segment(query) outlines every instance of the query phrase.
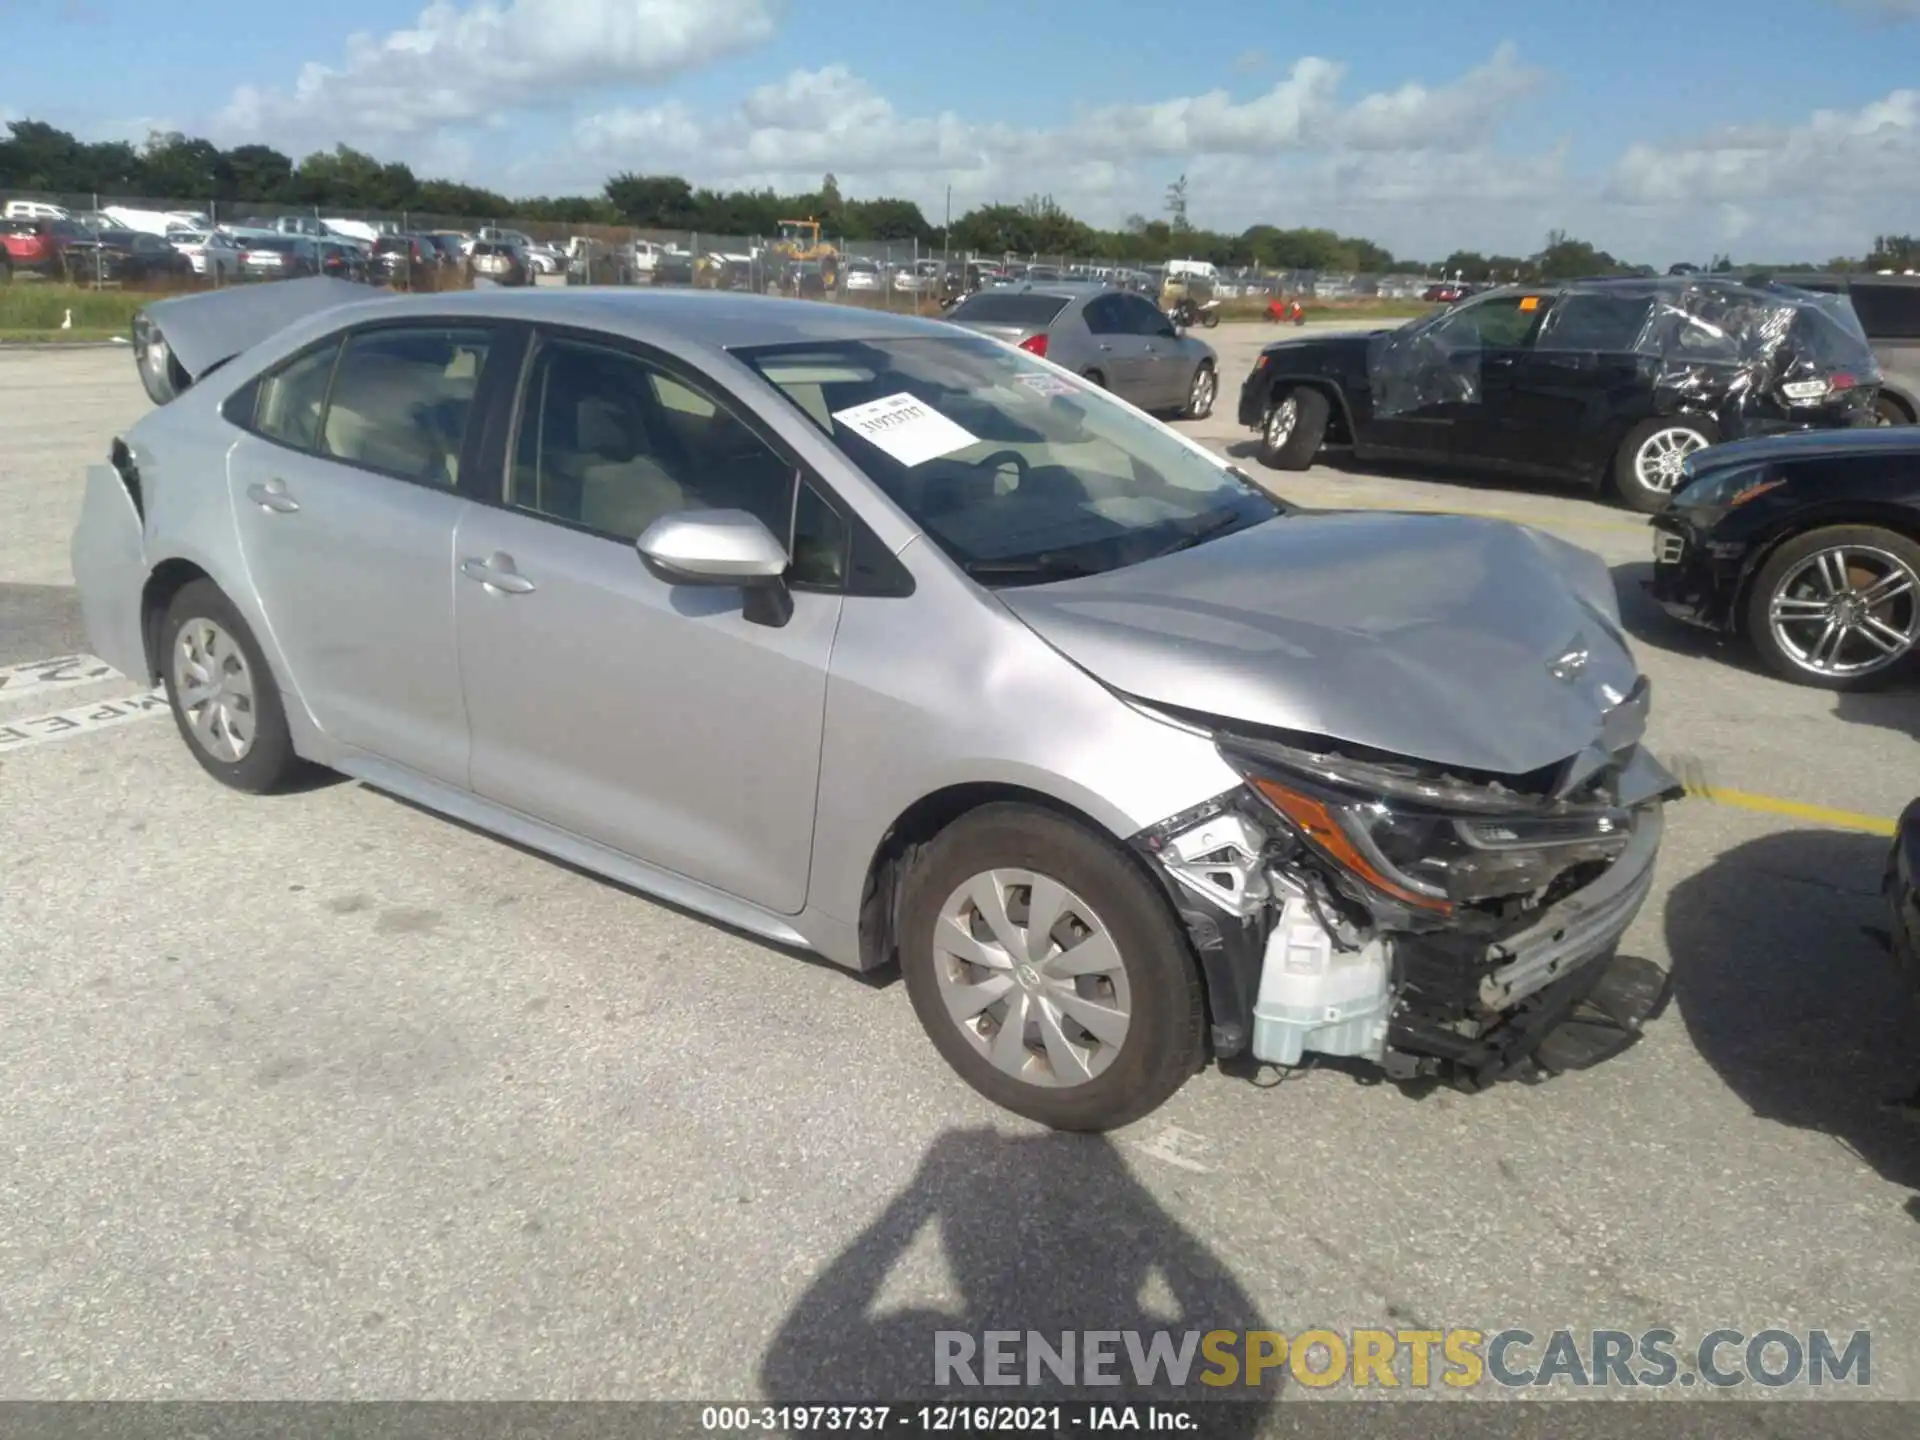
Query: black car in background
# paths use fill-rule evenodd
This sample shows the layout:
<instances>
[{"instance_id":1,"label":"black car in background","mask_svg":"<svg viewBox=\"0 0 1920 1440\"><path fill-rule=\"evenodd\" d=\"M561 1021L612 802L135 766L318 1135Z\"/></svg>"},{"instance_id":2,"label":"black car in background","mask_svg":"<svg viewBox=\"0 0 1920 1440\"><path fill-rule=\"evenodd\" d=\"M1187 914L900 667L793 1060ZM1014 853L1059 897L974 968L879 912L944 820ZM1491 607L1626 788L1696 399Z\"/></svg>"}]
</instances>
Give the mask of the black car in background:
<instances>
[{"instance_id":1,"label":"black car in background","mask_svg":"<svg viewBox=\"0 0 1920 1440\"><path fill-rule=\"evenodd\" d=\"M193 278L192 262L160 236L122 229L103 229L84 232L81 237L67 240L62 253L65 276L78 283L113 282L139 284Z\"/></svg>"},{"instance_id":2,"label":"black car in background","mask_svg":"<svg viewBox=\"0 0 1920 1440\"><path fill-rule=\"evenodd\" d=\"M409 287L419 277L436 277L442 267L442 254L437 244L427 237L413 234L380 235L373 243L367 262L367 278L374 283Z\"/></svg>"},{"instance_id":3,"label":"black car in background","mask_svg":"<svg viewBox=\"0 0 1920 1440\"><path fill-rule=\"evenodd\" d=\"M1325 445L1349 446L1356 459L1402 459L1545 477L1595 488L1609 485L1629 506L1652 513L1665 505L1688 455L1719 442L1769 433L1870 423L1880 375L1869 344L1845 298L1715 277L1577 280L1533 288L1503 286L1397 328L1285 340L1265 347L1242 389L1238 419L1261 434L1260 458L1274 468L1304 470Z\"/></svg>"},{"instance_id":4,"label":"black car in background","mask_svg":"<svg viewBox=\"0 0 1920 1440\"><path fill-rule=\"evenodd\" d=\"M1653 517L1655 557L1651 594L1674 617L1749 644L1772 671L1796 683L1833 690L1862 690L1884 685L1912 667L1920 632L1920 428L1903 426L1803 433L1717 446L1689 458L1686 481L1666 511Z\"/></svg>"}]
</instances>

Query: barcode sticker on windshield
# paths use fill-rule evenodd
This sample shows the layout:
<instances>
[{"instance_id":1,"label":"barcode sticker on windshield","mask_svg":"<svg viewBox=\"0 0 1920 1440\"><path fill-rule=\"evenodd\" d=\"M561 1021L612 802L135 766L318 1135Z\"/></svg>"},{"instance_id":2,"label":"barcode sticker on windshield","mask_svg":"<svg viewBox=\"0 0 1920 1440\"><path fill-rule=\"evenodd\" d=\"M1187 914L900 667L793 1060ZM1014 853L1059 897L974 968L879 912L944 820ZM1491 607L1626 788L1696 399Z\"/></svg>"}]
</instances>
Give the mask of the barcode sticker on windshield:
<instances>
[{"instance_id":1,"label":"barcode sticker on windshield","mask_svg":"<svg viewBox=\"0 0 1920 1440\"><path fill-rule=\"evenodd\" d=\"M978 438L909 393L901 392L878 400L833 413L833 419L857 433L904 465L915 466L979 443Z\"/></svg>"},{"instance_id":2,"label":"barcode sticker on windshield","mask_svg":"<svg viewBox=\"0 0 1920 1440\"><path fill-rule=\"evenodd\" d=\"M1080 392L1074 382L1063 377L1041 372L1019 372L1013 378L1024 387L1040 395L1053 396L1071 396Z\"/></svg>"}]
</instances>

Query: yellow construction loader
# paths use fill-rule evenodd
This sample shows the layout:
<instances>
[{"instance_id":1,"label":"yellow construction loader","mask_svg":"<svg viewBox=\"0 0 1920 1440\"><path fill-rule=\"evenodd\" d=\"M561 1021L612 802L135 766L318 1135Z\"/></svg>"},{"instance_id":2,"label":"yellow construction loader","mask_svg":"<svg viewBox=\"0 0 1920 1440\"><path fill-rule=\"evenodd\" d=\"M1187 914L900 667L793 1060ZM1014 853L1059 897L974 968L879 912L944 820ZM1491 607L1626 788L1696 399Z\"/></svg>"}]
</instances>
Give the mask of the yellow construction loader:
<instances>
[{"instance_id":1,"label":"yellow construction loader","mask_svg":"<svg viewBox=\"0 0 1920 1440\"><path fill-rule=\"evenodd\" d=\"M786 261L804 265L817 264L826 292L831 293L837 289L841 257L836 247L821 239L821 225L816 219L809 217L805 219L782 219L777 222L777 237L768 248Z\"/></svg>"}]
</instances>

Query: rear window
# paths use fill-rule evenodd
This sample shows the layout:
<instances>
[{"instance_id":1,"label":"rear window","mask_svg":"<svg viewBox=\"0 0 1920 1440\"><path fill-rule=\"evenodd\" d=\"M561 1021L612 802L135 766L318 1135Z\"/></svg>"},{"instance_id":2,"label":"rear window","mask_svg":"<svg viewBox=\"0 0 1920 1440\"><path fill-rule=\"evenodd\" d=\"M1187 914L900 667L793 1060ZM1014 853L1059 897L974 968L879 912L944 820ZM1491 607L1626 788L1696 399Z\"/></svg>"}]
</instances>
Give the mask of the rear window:
<instances>
[{"instance_id":1,"label":"rear window","mask_svg":"<svg viewBox=\"0 0 1920 1440\"><path fill-rule=\"evenodd\" d=\"M1849 287L1849 299L1869 339L1920 339L1920 284L1883 284L1856 278Z\"/></svg>"},{"instance_id":2,"label":"rear window","mask_svg":"<svg viewBox=\"0 0 1920 1440\"><path fill-rule=\"evenodd\" d=\"M954 310L950 317L953 321L1030 326L1044 326L1049 324L1069 303L1065 297L1051 295L984 292L972 297Z\"/></svg>"},{"instance_id":3,"label":"rear window","mask_svg":"<svg viewBox=\"0 0 1920 1440\"><path fill-rule=\"evenodd\" d=\"M295 242L292 237L278 236L251 237L245 242L248 249L286 252L295 249Z\"/></svg>"},{"instance_id":4,"label":"rear window","mask_svg":"<svg viewBox=\"0 0 1920 1440\"><path fill-rule=\"evenodd\" d=\"M1563 296L1547 316L1536 344L1537 350L1619 352L1632 351L1652 312L1653 298L1647 294L1636 296L1574 291Z\"/></svg>"}]
</instances>

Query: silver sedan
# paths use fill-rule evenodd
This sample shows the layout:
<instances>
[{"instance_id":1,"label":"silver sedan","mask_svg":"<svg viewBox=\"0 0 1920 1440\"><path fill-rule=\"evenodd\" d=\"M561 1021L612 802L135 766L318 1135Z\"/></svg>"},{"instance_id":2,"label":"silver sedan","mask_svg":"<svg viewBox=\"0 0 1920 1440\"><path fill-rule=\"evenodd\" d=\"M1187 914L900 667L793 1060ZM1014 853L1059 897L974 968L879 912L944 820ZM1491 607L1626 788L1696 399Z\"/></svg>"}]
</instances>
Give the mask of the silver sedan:
<instances>
[{"instance_id":1,"label":"silver sedan","mask_svg":"<svg viewBox=\"0 0 1920 1440\"><path fill-rule=\"evenodd\" d=\"M1177 413L1190 420L1209 416L1218 392L1218 361L1212 347L1180 331L1169 317L1140 296L1092 282L1054 281L993 288L974 294L948 314L949 321L1008 342L1046 358L1150 412Z\"/></svg>"},{"instance_id":2,"label":"silver sedan","mask_svg":"<svg viewBox=\"0 0 1920 1440\"><path fill-rule=\"evenodd\" d=\"M1213 1055L1293 1065L1318 1054L1482 1082L1525 1066L1579 1005L1632 1024L1659 997L1613 948L1649 889L1670 779L1640 746L1648 695L1620 633L1608 571L1597 558L1533 531L1471 517L1296 511L1200 446L1047 359L936 321L760 297L586 288L386 296L322 278L160 301L136 319L134 358L157 406L111 445L111 463L90 469L72 559L95 652L126 673L162 682L188 752L221 784L265 793L323 766L740 928L860 970L897 963L933 1045L984 1096L1047 1125L1102 1130L1146 1115ZM1591 1015L1554 1054L1592 1051Z\"/></svg>"}]
</instances>

